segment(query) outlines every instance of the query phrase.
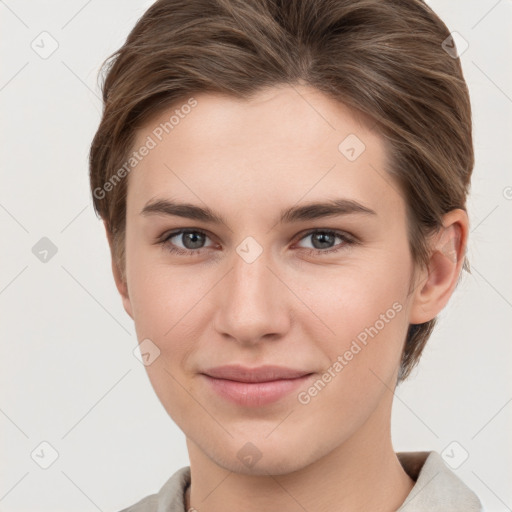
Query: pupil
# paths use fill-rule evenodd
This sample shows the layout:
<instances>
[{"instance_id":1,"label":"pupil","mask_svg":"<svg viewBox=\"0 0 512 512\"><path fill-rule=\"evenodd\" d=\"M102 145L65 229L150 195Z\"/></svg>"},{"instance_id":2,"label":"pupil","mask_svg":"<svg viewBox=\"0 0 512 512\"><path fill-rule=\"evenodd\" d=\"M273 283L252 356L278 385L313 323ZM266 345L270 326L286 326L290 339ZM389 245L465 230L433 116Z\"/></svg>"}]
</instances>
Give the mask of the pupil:
<instances>
[{"instance_id":1,"label":"pupil","mask_svg":"<svg viewBox=\"0 0 512 512\"><path fill-rule=\"evenodd\" d=\"M193 233L186 233L185 232L183 241L186 248L192 249L200 247L202 240L202 235L195 233L191 232ZM190 246L185 242L189 241L193 244ZM199 242L197 242L197 239L199 239Z\"/></svg>"},{"instance_id":2,"label":"pupil","mask_svg":"<svg viewBox=\"0 0 512 512\"><path fill-rule=\"evenodd\" d=\"M326 244L329 245L329 241L333 241L331 240L326 240L326 238L328 239L333 237L333 235L326 233L318 233L313 236L313 245L315 245L315 240L316 242L318 237L319 238L320 244L324 243L328 243ZM318 248L325 248L325 245L320 245L320 247L315 247Z\"/></svg>"}]
</instances>

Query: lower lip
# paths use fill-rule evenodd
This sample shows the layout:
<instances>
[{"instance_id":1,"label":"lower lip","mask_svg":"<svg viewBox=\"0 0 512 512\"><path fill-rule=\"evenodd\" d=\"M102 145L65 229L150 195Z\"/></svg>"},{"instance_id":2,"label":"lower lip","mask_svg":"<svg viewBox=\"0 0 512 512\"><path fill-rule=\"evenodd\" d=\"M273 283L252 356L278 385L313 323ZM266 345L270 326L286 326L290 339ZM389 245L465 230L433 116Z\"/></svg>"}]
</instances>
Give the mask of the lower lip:
<instances>
[{"instance_id":1,"label":"lower lip","mask_svg":"<svg viewBox=\"0 0 512 512\"><path fill-rule=\"evenodd\" d=\"M217 394L239 405L247 407L260 407L277 401L305 384L314 374L309 374L299 378L278 380L265 382L254 383L250 383L214 378L203 373L202 375Z\"/></svg>"}]
</instances>

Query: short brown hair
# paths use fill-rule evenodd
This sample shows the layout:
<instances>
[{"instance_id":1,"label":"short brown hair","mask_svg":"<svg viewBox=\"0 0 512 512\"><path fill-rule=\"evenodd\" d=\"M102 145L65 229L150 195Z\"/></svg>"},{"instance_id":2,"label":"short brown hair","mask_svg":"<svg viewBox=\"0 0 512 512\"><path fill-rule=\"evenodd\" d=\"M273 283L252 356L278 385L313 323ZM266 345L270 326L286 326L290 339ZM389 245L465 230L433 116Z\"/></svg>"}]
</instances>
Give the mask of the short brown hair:
<instances>
[{"instance_id":1,"label":"short brown hair","mask_svg":"<svg viewBox=\"0 0 512 512\"><path fill-rule=\"evenodd\" d=\"M158 0L140 18L121 48L107 58L101 67L107 71L102 87L104 106L101 122L89 149L90 181L94 207L112 235L115 257L123 276L125 261L124 246L127 179L118 180L106 195L103 188L127 160L138 128L152 117L195 93L217 92L248 100L262 88L285 84L306 84L345 104L373 121L389 150L388 172L399 186L407 206L409 246L415 266L425 267L429 258L427 238L441 227L442 215L456 208L465 209L474 162L470 99L458 56L445 51L446 43L452 41L449 30L429 6L419 0ZM410 325L404 345L398 381L405 380L417 363L436 322L435 318L425 323ZM469 264L465 255L463 269L469 272Z\"/></svg>"}]
</instances>

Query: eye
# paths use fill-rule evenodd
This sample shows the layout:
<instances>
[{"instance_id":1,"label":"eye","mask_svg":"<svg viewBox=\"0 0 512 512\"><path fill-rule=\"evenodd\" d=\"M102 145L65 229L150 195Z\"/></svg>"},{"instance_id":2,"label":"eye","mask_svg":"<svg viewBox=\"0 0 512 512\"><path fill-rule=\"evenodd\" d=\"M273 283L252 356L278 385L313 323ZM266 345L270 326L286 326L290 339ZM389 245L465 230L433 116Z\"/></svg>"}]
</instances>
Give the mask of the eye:
<instances>
[{"instance_id":1,"label":"eye","mask_svg":"<svg viewBox=\"0 0 512 512\"><path fill-rule=\"evenodd\" d=\"M299 240L301 241L311 237L313 248L302 247L300 248L310 254L319 255L337 252L348 248L358 242L350 235L346 233L328 229L314 229L303 235ZM209 246L204 246L205 240L209 238L207 234L201 230L189 229L182 229L171 233L158 243L164 247L170 253L182 255L197 255L202 254L202 250ZM342 241L336 245L332 246L336 239L336 238ZM183 248L176 245L177 241L181 241ZM171 241L176 238L176 242Z\"/></svg>"},{"instance_id":2,"label":"eye","mask_svg":"<svg viewBox=\"0 0 512 512\"><path fill-rule=\"evenodd\" d=\"M351 236L345 233L327 229L316 229L310 231L304 235L300 240L303 240L309 237L311 237L313 248L304 248L308 253L315 254L335 253L344 249L356 243L355 239ZM336 238L340 239L343 243L332 246L336 239Z\"/></svg>"},{"instance_id":3,"label":"eye","mask_svg":"<svg viewBox=\"0 0 512 512\"><path fill-rule=\"evenodd\" d=\"M208 238L207 234L200 230L182 229L171 233L159 242L168 252L183 255L190 255L202 253L201 249L203 249L202 245L207 237ZM175 243L171 243L172 238L176 238L181 241L185 248L176 247Z\"/></svg>"}]
</instances>

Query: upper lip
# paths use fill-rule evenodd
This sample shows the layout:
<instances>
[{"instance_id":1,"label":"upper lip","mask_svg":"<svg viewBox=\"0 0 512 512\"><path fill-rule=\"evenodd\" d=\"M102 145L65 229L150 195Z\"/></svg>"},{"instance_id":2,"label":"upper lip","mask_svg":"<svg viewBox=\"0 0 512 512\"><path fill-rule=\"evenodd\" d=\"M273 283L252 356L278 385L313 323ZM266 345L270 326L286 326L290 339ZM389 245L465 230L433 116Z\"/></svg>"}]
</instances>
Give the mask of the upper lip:
<instances>
[{"instance_id":1,"label":"upper lip","mask_svg":"<svg viewBox=\"0 0 512 512\"><path fill-rule=\"evenodd\" d=\"M242 382L266 382L278 380L298 378L313 373L308 371L272 365L268 365L252 368L245 367L240 365L226 365L208 369L200 373L202 373L215 378L231 380Z\"/></svg>"}]
</instances>

